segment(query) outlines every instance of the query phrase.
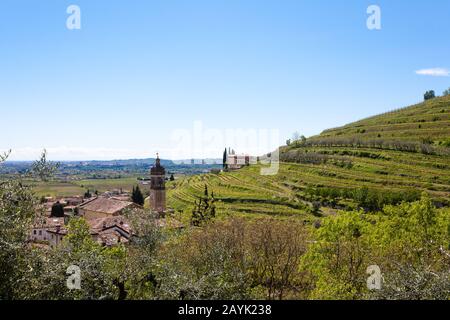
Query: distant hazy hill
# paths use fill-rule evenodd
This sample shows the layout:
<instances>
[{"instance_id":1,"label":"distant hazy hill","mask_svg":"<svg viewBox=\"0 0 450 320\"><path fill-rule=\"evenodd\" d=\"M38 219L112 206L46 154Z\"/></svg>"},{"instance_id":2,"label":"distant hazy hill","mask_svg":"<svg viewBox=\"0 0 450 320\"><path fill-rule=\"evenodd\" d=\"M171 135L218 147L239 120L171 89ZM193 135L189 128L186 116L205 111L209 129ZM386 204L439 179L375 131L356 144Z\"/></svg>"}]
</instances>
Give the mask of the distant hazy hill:
<instances>
[{"instance_id":1,"label":"distant hazy hill","mask_svg":"<svg viewBox=\"0 0 450 320\"><path fill-rule=\"evenodd\" d=\"M61 161L58 173L61 175L73 175L90 173L91 174L97 174L102 176L111 175L115 173L119 174L144 174L155 162L155 158L149 158L147 159L104 160L78 161ZM202 173L212 168L221 167L222 160L206 159L203 161L200 159L194 159L192 164L192 160L186 160L176 161L161 159L161 164L168 170L166 172L191 174ZM0 174L10 174L23 173L30 169L33 163L32 161L8 161L0 165Z\"/></svg>"},{"instance_id":2,"label":"distant hazy hill","mask_svg":"<svg viewBox=\"0 0 450 320\"><path fill-rule=\"evenodd\" d=\"M65 165L81 165L79 164L85 165L108 166L123 166L142 165L146 165L150 166L154 164L156 159L154 158L148 158L146 159L135 159L113 160L103 160L81 161L67 161L61 162ZM161 164L171 166L175 164L171 160L167 160L161 159Z\"/></svg>"}]
</instances>

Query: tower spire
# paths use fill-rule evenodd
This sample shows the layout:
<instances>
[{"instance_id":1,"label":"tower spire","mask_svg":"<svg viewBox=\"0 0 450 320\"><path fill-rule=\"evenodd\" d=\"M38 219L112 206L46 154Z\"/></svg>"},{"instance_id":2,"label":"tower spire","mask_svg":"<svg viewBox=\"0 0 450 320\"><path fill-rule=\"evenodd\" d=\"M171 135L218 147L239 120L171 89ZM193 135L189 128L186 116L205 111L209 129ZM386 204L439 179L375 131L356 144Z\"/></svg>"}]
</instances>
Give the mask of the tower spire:
<instances>
[{"instance_id":1,"label":"tower spire","mask_svg":"<svg viewBox=\"0 0 450 320\"><path fill-rule=\"evenodd\" d=\"M156 162L156 166L159 167L160 165L160 161L159 154L157 151L156 156L157 154Z\"/></svg>"}]
</instances>

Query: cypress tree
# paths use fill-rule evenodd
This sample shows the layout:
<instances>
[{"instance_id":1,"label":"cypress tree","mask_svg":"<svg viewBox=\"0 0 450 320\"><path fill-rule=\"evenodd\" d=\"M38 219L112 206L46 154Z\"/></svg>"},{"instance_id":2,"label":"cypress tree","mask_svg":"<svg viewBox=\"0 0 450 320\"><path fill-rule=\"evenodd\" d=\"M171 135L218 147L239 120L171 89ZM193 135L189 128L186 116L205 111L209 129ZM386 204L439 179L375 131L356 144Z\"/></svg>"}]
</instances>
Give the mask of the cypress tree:
<instances>
[{"instance_id":1,"label":"cypress tree","mask_svg":"<svg viewBox=\"0 0 450 320\"><path fill-rule=\"evenodd\" d=\"M137 187L133 187L132 196L132 201L137 204L142 206L143 204L144 206L144 197L139 187L140 186L135 186Z\"/></svg>"},{"instance_id":2,"label":"cypress tree","mask_svg":"<svg viewBox=\"0 0 450 320\"><path fill-rule=\"evenodd\" d=\"M223 155L223 169L227 169L228 165L227 164L227 149L225 148Z\"/></svg>"},{"instance_id":3,"label":"cypress tree","mask_svg":"<svg viewBox=\"0 0 450 320\"><path fill-rule=\"evenodd\" d=\"M64 208L62 204L58 201L52 206L51 211L51 217L64 217Z\"/></svg>"}]
</instances>

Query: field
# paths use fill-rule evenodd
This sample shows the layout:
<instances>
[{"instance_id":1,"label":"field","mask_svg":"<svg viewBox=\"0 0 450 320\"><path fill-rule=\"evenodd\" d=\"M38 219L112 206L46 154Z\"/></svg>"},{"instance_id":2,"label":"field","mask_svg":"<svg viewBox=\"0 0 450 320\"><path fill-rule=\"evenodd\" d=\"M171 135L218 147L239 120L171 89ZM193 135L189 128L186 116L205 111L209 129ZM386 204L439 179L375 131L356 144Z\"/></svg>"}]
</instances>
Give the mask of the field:
<instances>
[{"instance_id":1,"label":"field","mask_svg":"<svg viewBox=\"0 0 450 320\"><path fill-rule=\"evenodd\" d=\"M88 188L92 193L96 190L100 193L115 189L123 189L123 191L131 191L133 187L139 183L136 177L125 177L127 178L111 179L92 179L76 180L68 182L63 181L35 182L30 182L34 187L35 192L39 196L56 196L63 197L79 195L83 195Z\"/></svg>"}]
</instances>

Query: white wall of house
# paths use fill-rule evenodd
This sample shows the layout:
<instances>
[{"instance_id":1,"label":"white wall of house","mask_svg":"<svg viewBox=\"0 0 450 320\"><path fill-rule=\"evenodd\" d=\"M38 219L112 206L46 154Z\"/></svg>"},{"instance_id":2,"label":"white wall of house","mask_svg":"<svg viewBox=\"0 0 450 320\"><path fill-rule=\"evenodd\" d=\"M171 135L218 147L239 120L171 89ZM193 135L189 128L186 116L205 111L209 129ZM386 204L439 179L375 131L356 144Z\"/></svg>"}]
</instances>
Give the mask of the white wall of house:
<instances>
[{"instance_id":1,"label":"white wall of house","mask_svg":"<svg viewBox=\"0 0 450 320\"><path fill-rule=\"evenodd\" d=\"M31 231L30 239L33 241L46 241L50 240L48 238L49 236L47 231L46 228L33 228L32 233Z\"/></svg>"}]
</instances>

